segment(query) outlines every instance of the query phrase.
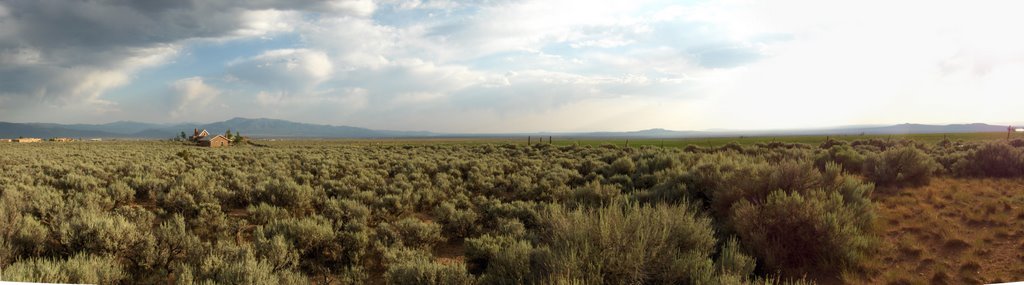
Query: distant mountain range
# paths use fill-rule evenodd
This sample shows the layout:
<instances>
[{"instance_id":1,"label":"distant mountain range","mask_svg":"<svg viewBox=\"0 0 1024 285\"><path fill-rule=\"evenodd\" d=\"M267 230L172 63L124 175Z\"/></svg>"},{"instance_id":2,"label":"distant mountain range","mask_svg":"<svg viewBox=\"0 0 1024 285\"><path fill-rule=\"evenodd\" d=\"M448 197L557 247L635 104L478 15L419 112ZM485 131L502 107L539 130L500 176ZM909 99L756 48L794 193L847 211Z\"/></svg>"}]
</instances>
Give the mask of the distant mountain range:
<instances>
[{"instance_id":1,"label":"distant mountain range","mask_svg":"<svg viewBox=\"0 0 1024 285\"><path fill-rule=\"evenodd\" d=\"M158 124L124 121L102 124L7 123L0 121L0 138L36 137L41 138L63 137L84 138L125 138L158 139L172 138L184 131L187 135L191 135L193 129L205 129L214 134L230 129L243 135L258 138L414 138L437 137L498 137L521 136L548 136L590 138L676 138L787 135L894 134L946 133L1005 132L1007 127L980 123L943 125L904 124L885 126L852 126L829 128L793 130L763 130L749 131L739 130L679 131L656 129L622 132L566 132L463 134L450 134L419 131L401 131L377 130L348 126L340 126L300 123L283 120L262 118L256 119L234 118L229 120L204 124L196 123Z\"/></svg>"},{"instance_id":2,"label":"distant mountain range","mask_svg":"<svg viewBox=\"0 0 1024 285\"><path fill-rule=\"evenodd\" d=\"M0 122L0 138L35 137L43 138L58 137L91 138L137 138L160 139L176 137L182 132L190 136L194 129L207 130L213 134L219 134L229 129L242 135L260 138L373 138L384 137L429 137L437 135L427 132L375 130L348 126L336 126L300 123L274 119L258 119L234 118L229 120L204 124L197 123L159 124L120 121L106 124L64 124L42 123L12 123Z\"/></svg>"}]
</instances>

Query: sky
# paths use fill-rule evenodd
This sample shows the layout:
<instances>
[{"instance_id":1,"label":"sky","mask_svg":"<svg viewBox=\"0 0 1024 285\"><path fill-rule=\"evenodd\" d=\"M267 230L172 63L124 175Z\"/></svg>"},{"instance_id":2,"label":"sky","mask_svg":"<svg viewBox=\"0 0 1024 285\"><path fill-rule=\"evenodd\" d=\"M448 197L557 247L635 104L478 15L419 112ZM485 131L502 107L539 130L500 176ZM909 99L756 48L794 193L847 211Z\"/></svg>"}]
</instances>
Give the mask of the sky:
<instances>
[{"instance_id":1,"label":"sky","mask_svg":"<svg viewBox=\"0 0 1024 285\"><path fill-rule=\"evenodd\" d=\"M124 120L160 123L221 121L235 117L282 119L309 123L358 126L377 129L449 132L614 131L660 128L679 130L734 129L789 129L868 124L927 123L1003 123L1024 121L1024 19L1021 1L954 1L932 0L882 1L699 1L489 0L469 1L391 0L93 0L0 0L0 122L104 123Z\"/></svg>"}]
</instances>

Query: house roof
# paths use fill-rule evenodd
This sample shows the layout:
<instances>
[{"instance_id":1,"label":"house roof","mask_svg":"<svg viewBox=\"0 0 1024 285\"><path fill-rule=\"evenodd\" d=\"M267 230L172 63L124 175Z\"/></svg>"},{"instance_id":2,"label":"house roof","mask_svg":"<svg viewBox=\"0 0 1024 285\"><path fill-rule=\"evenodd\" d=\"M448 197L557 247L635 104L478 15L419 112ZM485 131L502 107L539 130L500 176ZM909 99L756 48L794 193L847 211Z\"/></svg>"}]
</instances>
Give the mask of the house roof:
<instances>
[{"instance_id":1,"label":"house roof","mask_svg":"<svg viewBox=\"0 0 1024 285\"><path fill-rule=\"evenodd\" d=\"M217 135L215 136L206 136L199 139L201 141L210 141L218 137L220 137L226 140L228 140L227 138L222 135Z\"/></svg>"}]
</instances>

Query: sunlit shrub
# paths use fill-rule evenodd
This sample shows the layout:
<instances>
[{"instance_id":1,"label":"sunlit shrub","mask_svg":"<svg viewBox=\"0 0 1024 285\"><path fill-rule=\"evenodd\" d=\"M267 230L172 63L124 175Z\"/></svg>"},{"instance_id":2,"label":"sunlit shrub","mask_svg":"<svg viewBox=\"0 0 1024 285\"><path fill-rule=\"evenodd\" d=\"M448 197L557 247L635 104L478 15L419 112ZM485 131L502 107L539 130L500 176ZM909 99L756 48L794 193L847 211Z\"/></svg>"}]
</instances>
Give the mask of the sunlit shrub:
<instances>
[{"instance_id":1,"label":"sunlit shrub","mask_svg":"<svg viewBox=\"0 0 1024 285\"><path fill-rule=\"evenodd\" d=\"M443 284L462 285L475 284L475 277L467 272L465 266L461 262L445 263L438 263L431 260L428 254L417 251L401 250L389 252L391 256L387 258L390 265L385 273L384 278L388 284Z\"/></svg>"},{"instance_id":2,"label":"sunlit shrub","mask_svg":"<svg viewBox=\"0 0 1024 285\"><path fill-rule=\"evenodd\" d=\"M552 267L541 270L562 281L574 280L595 284L603 283L620 284L643 283L704 283L713 277L713 266L710 258L716 243L709 219L698 215L686 205L673 205L643 206L632 204L608 206L592 210L571 210L558 206L552 206L544 216L544 228L539 237L540 244L550 248L549 261L544 263Z\"/></svg>"},{"instance_id":3,"label":"sunlit shrub","mask_svg":"<svg viewBox=\"0 0 1024 285\"><path fill-rule=\"evenodd\" d=\"M176 278L179 284L201 284L213 282L221 284L308 284L310 279L300 274L286 270L275 271L272 265L267 261L256 258L251 248L227 244L219 246L212 252L204 256L197 266L187 266L178 271Z\"/></svg>"},{"instance_id":4,"label":"sunlit shrub","mask_svg":"<svg viewBox=\"0 0 1024 285\"><path fill-rule=\"evenodd\" d=\"M127 279L127 275L115 258L108 256L100 256L80 254L63 260L41 259L31 259L19 261L0 269L0 275L7 281L34 282L61 283L115 284Z\"/></svg>"},{"instance_id":5,"label":"sunlit shrub","mask_svg":"<svg viewBox=\"0 0 1024 285\"><path fill-rule=\"evenodd\" d=\"M824 170L825 164L828 162L834 162L842 166L847 171L855 173L860 173L866 157L845 144L839 144L827 149L819 154L815 159L814 163L819 169Z\"/></svg>"},{"instance_id":6,"label":"sunlit shrub","mask_svg":"<svg viewBox=\"0 0 1024 285\"><path fill-rule=\"evenodd\" d=\"M843 270L857 267L873 247L873 241L868 227L858 222L860 215L857 208L845 207L842 194L836 192L812 191L805 195L795 192L775 191L770 194L761 205L741 200L734 208L732 222L736 232L745 246L764 264L767 272L781 272L784 276L799 277L809 272L820 272L837 274Z\"/></svg>"},{"instance_id":7,"label":"sunlit shrub","mask_svg":"<svg viewBox=\"0 0 1024 285\"><path fill-rule=\"evenodd\" d=\"M870 156L865 160L864 169L865 176L874 183L880 186L915 186L926 185L934 174L940 169L940 165L929 156L923 152L913 147L900 147L887 150L879 154Z\"/></svg>"},{"instance_id":8,"label":"sunlit shrub","mask_svg":"<svg viewBox=\"0 0 1024 285\"><path fill-rule=\"evenodd\" d=\"M623 198L621 189L618 185L612 184L603 184L598 181L593 181L580 188L574 189L572 196L571 201L578 205L597 206L608 204L618 199Z\"/></svg>"}]
</instances>

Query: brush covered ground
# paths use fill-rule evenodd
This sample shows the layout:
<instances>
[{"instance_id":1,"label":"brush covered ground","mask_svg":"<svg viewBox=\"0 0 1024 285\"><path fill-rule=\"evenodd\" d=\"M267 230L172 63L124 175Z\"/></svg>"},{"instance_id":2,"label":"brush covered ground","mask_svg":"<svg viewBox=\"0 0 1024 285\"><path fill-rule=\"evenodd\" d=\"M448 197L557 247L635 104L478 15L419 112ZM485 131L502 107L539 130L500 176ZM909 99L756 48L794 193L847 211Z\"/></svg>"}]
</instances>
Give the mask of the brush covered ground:
<instances>
[{"instance_id":1,"label":"brush covered ground","mask_svg":"<svg viewBox=\"0 0 1024 285\"><path fill-rule=\"evenodd\" d=\"M939 178L924 186L902 190L897 193L875 193L884 243L877 261L881 272L873 283L888 284L970 284L1024 281L1024 180L1017 178Z\"/></svg>"},{"instance_id":2,"label":"brush covered ground","mask_svg":"<svg viewBox=\"0 0 1024 285\"><path fill-rule=\"evenodd\" d=\"M1024 141L967 142L870 139L809 144L774 142L679 147L562 145L459 141L410 142L326 141L277 141L213 150L167 142L136 142L0 144L0 275L4 280L114 284L859 284L954 284L1022 280L1024 200Z\"/></svg>"}]
</instances>

